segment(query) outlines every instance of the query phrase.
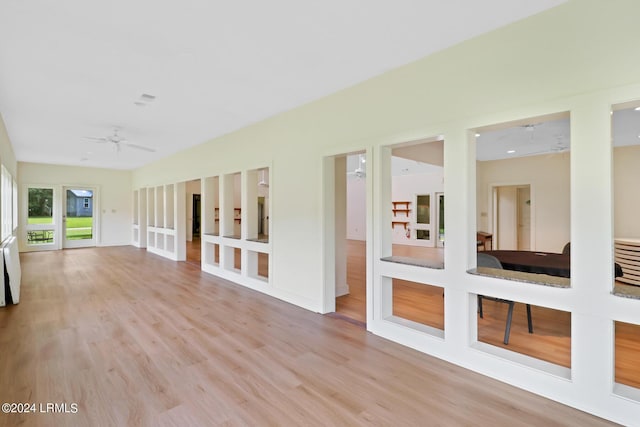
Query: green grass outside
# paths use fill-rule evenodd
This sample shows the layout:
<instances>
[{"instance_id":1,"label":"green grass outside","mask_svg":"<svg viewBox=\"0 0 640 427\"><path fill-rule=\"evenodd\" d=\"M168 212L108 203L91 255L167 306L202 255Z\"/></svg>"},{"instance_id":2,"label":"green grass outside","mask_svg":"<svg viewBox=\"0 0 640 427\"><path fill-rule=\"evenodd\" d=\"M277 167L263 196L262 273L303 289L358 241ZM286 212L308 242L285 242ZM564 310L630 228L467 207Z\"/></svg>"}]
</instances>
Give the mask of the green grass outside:
<instances>
[{"instance_id":1,"label":"green grass outside","mask_svg":"<svg viewBox=\"0 0 640 427\"><path fill-rule=\"evenodd\" d=\"M93 217L67 217L67 227L69 228L92 227L93 223ZM28 224L49 224L53 223L52 217L28 217Z\"/></svg>"},{"instance_id":2,"label":"green grass outside","mask_svg":"<svg viewBox=\"0 0 640 427\"><path fill-rule=\"evenodd\" d=\"M88 227L92 227L93 222L93 218L91 217L67 217L67 228L75 228Z\"/></svg>"},{"instance_id":3,"label":"green grass outside","mask_svg":"<svg viewBox=\"0 0 640 427\"><path fill-rule=\"evenodd\" d=\"M66 238L70 240L91 239L92 235L93 217L67 217ZM28 224L49 224L53 223L52 217L28 217Z\"/></svg>"},{"instance_id":4,"label":"green grass outside","mask_svg":"<svg viewBox=\"0 0 640 427\"><path fill-rule=\"evenodd\" d=\"M92 239L92 233L93 217L67 217L66 237L69 240Z\"/></svg>"},{"instance_id":5,"label":"green grass outside","mask_svg":"<svg viewBox=\"0 0 640 427\"><path fill-rule=\"evenodd\" d=\"M53 223L53 218L51 217L29 217L28 220L28 224L49 224Z\"/></svg>"}]
</instances>

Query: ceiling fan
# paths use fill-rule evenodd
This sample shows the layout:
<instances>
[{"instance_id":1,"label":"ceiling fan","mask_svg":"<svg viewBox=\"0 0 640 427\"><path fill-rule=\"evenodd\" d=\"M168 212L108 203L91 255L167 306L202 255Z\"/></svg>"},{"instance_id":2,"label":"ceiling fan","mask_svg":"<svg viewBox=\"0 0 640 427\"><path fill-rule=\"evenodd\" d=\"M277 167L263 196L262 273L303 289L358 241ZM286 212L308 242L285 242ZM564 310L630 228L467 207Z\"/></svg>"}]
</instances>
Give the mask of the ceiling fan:
<instances>
[{"instance_id":1,"label":"ceiling fan","mask_svg":"<svg viewBox=\"0 0 640 427\"><path fill-rule=\"evenodd\" d=\"M570 147L569 148L569 143L565 141L563 135L556 135L555 137L556 139L555 144L552 143L545 146L547 147L537 151L529 152L522 155L528 156L543 154L548 154L548 155L561 153L569 151Z\"/></svg>"},{"instance_id":2,"label":"ceiling fan","mask_svg":"<svg viewBox=\"0 0 640 427\"><path fill-rule=\"evenodd\" d=\"M266 183L265 176L265 171L264 168L261 172L261 178L257 185L261 187L269 187L269 185L267 181Z\"/></svg>"},{"instance_id":3,"label":"ceiling fan","mask_svg":"<svg viewBox=\"0 0 640 427\"><path fill-rule=\"evenodd\" d=\"M120 152L122 145L133 148L149 152L155 152L155 149L135 144L130 143L123 137L119 133L119 129L114 129L113 134L105 137L92 137L88 136L82 137L96 143L112 143L114 147L116 152Z\"/></svg>"},{"instance_id":4,"label":"ceiling fan","mask_svg":"<svg viewBox=\"0 0 640 427\"><path fill-rule=\"evenodd\" d=\"M355 170L351 171L352 172L347 172L347 175L356 176L357 178L361 178L366 177L366 172L364 168L364 164L366 160L363 154L359 154L358 157L358 165Z\"/></svg>"}]
</instances>

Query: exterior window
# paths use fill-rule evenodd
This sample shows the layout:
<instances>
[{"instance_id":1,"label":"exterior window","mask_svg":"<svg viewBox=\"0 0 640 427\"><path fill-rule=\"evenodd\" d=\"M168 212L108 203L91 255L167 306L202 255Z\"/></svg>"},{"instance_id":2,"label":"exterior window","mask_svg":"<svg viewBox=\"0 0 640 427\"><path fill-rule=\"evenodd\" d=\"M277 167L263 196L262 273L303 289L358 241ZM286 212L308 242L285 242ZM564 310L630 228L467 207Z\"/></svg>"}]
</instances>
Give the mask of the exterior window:
<instances>
[{"instance_id":1,"label":"exterior window","mask_svg":"<svg viewBox=\"0 0 640 427\"><path fill-rule=\"evenodd\" d=\"M89 207L89 198L84 198L83 205L84 209L88 209Z\"/></svg>"}]
</instances>

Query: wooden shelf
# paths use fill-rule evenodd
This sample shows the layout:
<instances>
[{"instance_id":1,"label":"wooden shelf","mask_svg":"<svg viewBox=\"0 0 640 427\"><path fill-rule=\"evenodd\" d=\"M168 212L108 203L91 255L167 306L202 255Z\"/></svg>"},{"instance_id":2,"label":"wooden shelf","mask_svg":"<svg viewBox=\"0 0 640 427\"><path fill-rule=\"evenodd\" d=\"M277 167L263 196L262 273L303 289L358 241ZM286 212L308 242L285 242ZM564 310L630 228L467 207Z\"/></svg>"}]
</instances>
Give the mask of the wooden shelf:
<instances>
[{"instance_id":1,"label":"wooden shelf","mask_svg":"<svg viewBox=\"0 0 640 427\"><path fill-rule=\"evenodd\" d=\"M398 206L403 205L405 206L405 209L409 209L409 205L412 203L409 201L392 201L393 207L394 209L398 209Z\"/></svg>"},{"instance_id":2,"label":"wooden shelf","mask_svg":"<svg viewBox=\"0 0 640 427\"><path fill-rule=\"evenodd\" d=\"M397 225L402 225L406 231L409 221L408 222L409 214L411 211L410 207L411 203L410 201L392 201L393 209L392 207L393 217L396 217L398 213L403 214L400 219L404 218L408 221L392 221L392 229Z\"/></svg>"},{"instance_id":3,"label":"wooden shelf","mask_svg":"<svg viewBox=\"0 0 640 427\"><path fill-rule=\"evenodd\" d=\"M396 215L396 213L398 212L405 213L403 214L408 215L409 212L411 212L411 209L398 209L394 208L392 210L394 214L395 217Z\"/></svg>"}]
</instances>

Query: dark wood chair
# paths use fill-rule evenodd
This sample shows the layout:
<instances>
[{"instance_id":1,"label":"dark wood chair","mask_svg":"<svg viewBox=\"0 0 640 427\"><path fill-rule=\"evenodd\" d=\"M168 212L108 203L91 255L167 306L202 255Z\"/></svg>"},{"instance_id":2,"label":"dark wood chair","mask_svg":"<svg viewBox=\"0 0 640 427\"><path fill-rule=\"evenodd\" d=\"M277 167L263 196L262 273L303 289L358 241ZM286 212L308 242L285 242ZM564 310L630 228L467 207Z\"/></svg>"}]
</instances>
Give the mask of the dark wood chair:
<instances>
[{"instance_id":1,"label":"dark wood chair","mask_svg":"<svg viewBox=\"0 0 640 427\"><path fill-rule=\"evenodd\" d=\"M482 303L484 299L502 303L508 304L508 312L506 321L505 332L503 341L506 346L509 342L509 339L511 327L513 311L515 305L514 301L498 298L486 296L478 294L478 310L480 318L483 318L483 307ZM495 257L489 254L477 253L477 266L480 267L502 269L502 266L499 260ZM529 333L533 333L533 330L530 304L526 304L527 313L528 329Z\"/></svg>"}]
</instances>

